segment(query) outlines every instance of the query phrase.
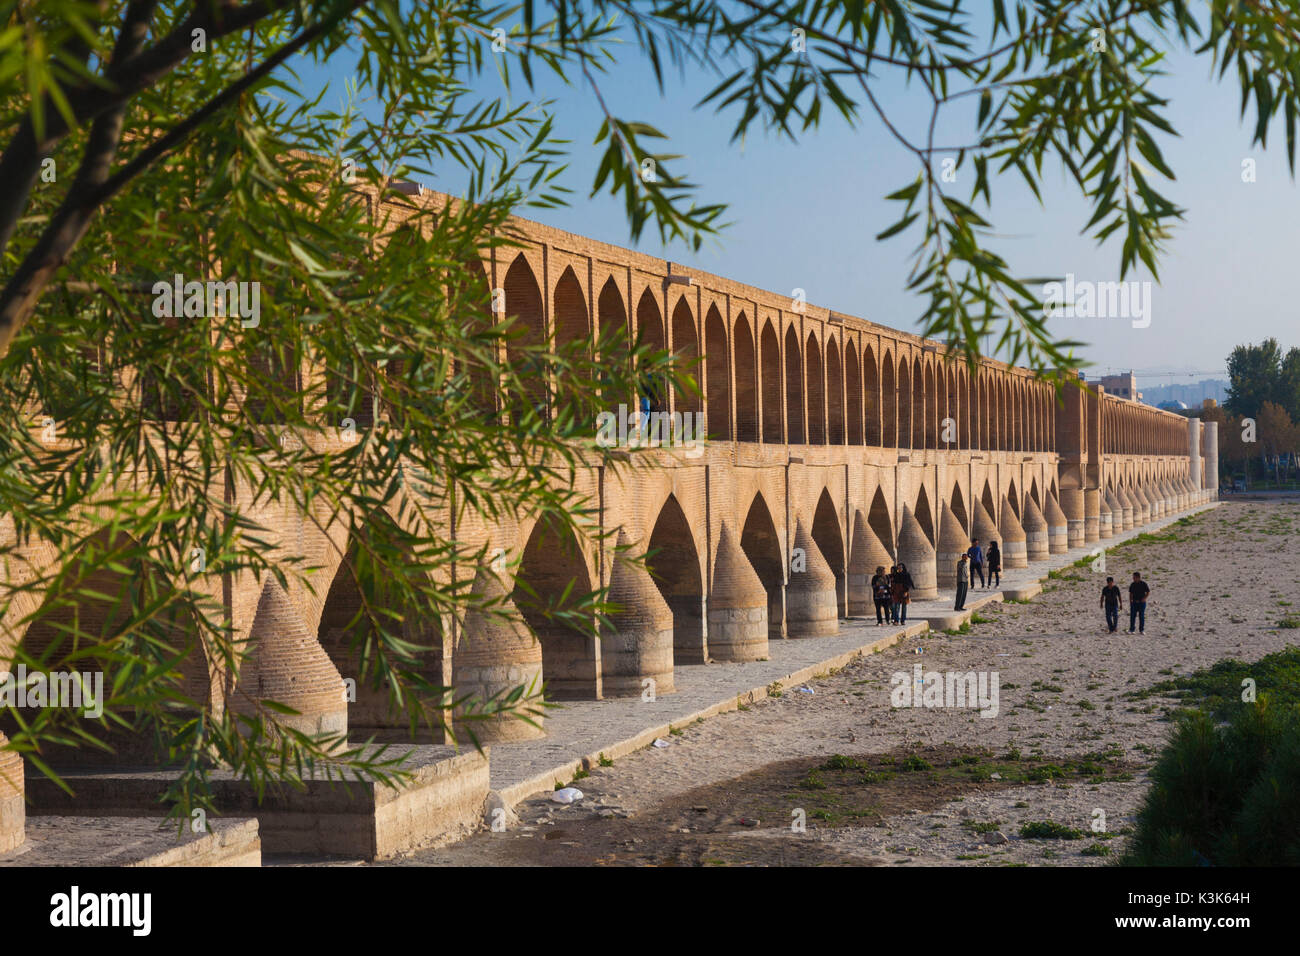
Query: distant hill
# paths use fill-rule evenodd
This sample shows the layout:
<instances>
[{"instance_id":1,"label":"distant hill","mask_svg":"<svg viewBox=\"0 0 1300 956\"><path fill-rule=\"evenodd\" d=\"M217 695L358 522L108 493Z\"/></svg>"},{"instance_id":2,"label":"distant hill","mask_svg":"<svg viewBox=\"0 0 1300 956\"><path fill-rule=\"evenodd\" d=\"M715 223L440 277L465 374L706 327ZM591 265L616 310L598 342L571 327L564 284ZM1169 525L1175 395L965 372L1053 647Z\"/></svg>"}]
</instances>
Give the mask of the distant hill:
<instances>
[{"instance_id":1,"label":"distant hill","mask_svg":"<svg viewBox=\"0 0 1300 956\"><path fill-rule=\"evenodd\" d=\"M1144 403L1159 406L1162 402L1179 401L1193 409L1200 408L1205 398L1211 398L1221 405L1226 401L1229 382L1225 380L1204 380L1193 384L1177 384L1154 386L1142 386L1141 390Z\"/></svg>"}]
</instances>

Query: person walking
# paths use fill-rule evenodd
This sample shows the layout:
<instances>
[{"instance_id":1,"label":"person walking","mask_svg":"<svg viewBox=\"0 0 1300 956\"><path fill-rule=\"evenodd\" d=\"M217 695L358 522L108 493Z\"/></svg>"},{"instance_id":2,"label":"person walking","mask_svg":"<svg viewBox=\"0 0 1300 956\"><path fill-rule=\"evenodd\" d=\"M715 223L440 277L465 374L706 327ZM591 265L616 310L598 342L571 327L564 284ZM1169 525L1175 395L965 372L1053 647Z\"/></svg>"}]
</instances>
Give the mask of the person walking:
<instances>
[{"instance_id":1,"label":"person walking","mask_svg":"<svg viewBox=\"0 0 1300 956\"><path fill-rule=\"evenodd\" d=\"M883 566L878 566L871 580L870 585L873 597L878 627L890 622L891 615L890 580Z\"/></svg>"},{"instance_id":2,"label":"person walking","mask_svg":"<svg viewBox=\"0 0 1300 956\"><path fill-rule=\"evenodd\" d=\"M965 610L964 604L968 591L970 580L968 561L968 556L964 554L958 558L956 570L956 600L954 609L958 611Z\"/></svg>"},{"instance_id":3,"label":"person walking","mask_svg":"<svg viewBox=\"0 0 1300 956\"><path fill-rule=\"evenodd\" d=\"M1146 582L1142 580L1139 572L1134 572L1132 581L1129 586L1130 604L1130 622L1129 633L1134 633L1134 623L1138 624L1138 633L1144 633L1145 625L1145 609L1151 590Z\"/></svg>"},{"instance_id":4,"label":"person walking","mask_svg":"<svg viewBox=\"0 0 1300 956\"><path fill-rule=\"evenodd\" d=\"M994 587L994 578L996 577L996 584L1000 589L1001 583L1000 573L1001 569L1001 556L997 541L991 541L987 553L988 587Z\"/></svg>"},{"instance_id":5,"label":"person walking","mask_svg":"<svg viewBox=\"0 0 1300 956\"><path fill-rule=\"evenodd\" d=\"M1101 591L1100 605L1104 610L1108 633L1113 633L1117 630L1120 610L1122 609L1122 592L1114 582L1114 577L1107 576L1107 585Z\"/></svg>"},{"instance_id":6,"label":"person walking","mask_svg":"<svg viewBox=\"0 0 1300 956\"><path fill-rule=\"evenodd\" d=\"M966 552L970 562L969 573L972 586L977 575L978 575L981 588L985 587L984 564L985 556L978 539L973 539L971 548Z\"/></svg>"},{"instance_id":7,"label":"person walking","mask_svg":"<svg viewBox=\"0 0 1300 956\"><path fill-rule=\"evenodd\" d=\"M893 616L893 624L906 624L907 614L907 607L910 602L910 593L913 583L910 575L903 564L899 564L891 576L891 593Z\"/></svg>"}]
</instances>

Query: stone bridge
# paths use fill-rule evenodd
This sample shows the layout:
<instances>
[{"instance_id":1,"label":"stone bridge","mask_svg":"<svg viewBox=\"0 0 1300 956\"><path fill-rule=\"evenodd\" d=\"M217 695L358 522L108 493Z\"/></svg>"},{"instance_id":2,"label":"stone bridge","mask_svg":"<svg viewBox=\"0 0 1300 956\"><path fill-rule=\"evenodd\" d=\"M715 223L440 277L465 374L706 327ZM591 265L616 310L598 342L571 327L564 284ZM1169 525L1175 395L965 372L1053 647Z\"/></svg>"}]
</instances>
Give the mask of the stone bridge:
<instances>
[{"instance_id":1,"label":"stone bridge","mask_svg":"<svg viewBox=\"0 0 1300 956\"><path fill-rule=\"evenodd\" d=\"M517 219L518 248L497 249L480 263L486 280L534 341L585 342L614 326L636 340L698 359L699 394L668 394L668 412L703 414L709 441L640 452L621 468L594 465L575 471L572 485L599 505L593 520L606 542L578 541L532 518L492 522L475 513L448 514L448 533L464 545L500 549L508 569L504 585L481 568L474 577L481 592L535 593L542 601L605 587L622 608L598 641L526 610L515 625L485 615L413 624L411 636L427 645L428 676L463 693L489 695L538 678L555 699L672 693L674 669L764 658L771 640L812 639L836 633L843 617L866 614L872 603L867 584L876 566L906 562L922 599L953 588L956 560L974 538L1000 541L1006 568L1016 568L1203 502L1217 494L1216 426L1123 400L1075 380L1059 391L1024 369L983 358L973 372L936 342L642 254ZM352 704L343 703L342 679L356 674L345 630L360 600L346 568L351 545L341 516L319 514L325 533L301 516L247 503L246 513L321 570L314 589L231 575L211 586L240 636L254 643L240 688L296 707L306 729L389 730L406 727L378 695L361 688ZM16 754L0 752L0 848L21 834L21 764ZM20 641L41 642L16 623L35 608L18 601L0 630L0 663ZM545 733L517 720L475 726L480 738L502 741ZM391 212L446 200L434 194L402 189L381 200ZM216 707L219 682L196 665L192 685ZM648 555L649 574L613 557L619 543ZM36 563L58 563L60 556L33 545ZM539 382L538 399L554 404L559 392Z\"/></svg>"}]
</instances>

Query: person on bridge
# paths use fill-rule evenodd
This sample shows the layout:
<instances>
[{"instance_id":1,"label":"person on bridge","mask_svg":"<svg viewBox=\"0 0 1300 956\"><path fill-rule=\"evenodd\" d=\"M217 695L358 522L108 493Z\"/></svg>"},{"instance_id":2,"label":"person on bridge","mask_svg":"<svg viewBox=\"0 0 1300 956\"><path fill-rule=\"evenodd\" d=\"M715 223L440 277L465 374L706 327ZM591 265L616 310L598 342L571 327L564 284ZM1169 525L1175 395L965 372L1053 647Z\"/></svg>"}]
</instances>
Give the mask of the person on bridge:
<instances>
[{"instance_id":1,"label":"person on bridge","mask_svg":"<svg viewBox=\"0 0 1300 956\"><path fill-rule=\"evenodd\" d=\"M968 555L964 554L958 558L956 570L956 600L954 609L958 611L965 610L964 604L968 591L970 580L968 561Z\"/></svg>"},{"instance_id":2,"label":"person on bridge","mask_svg":"<svg viewBox=\"0 0 1300 956\"><path fill-rule=\"evenodd\" d=\"M973 584L976 575L978 575L981 587L985 587L984 566L984 554L983 550L980 546L979 539L973 539L971 548L967 552L970 562L970 581Z\"/></svg>"},{"instance_id":3,"label":"person on bridge","mask_svg":"<svg viewBox=\"0 0 1300 956\"><path fill-rule=\"evenodd\" d=\"M1107 585L1101 591L1101 606L1104 610L1109 634L1117 630L1119 619L1119 613L1123 606L1122 601L1122 592L1114 583L1114 577L1107 576Z\"/></svg>"},{"instance_id":4,"label":"person on bridge","mask_svg":"<svg viewBox=\"0 0 1300 956\"><path fill-rule=\"evenodd\" d=\"M997 541L991 541L989 547L987 555L988 579L988 587L994 587L994 578L997 578L996 584L1000 589L1001 581L1000 575L1001 567L1001 556Z\"/></svg>"},{"instance_id":5,"label":"person on bridge","mask_svg":"<svg viewBox=\"0 0 1300 956\"><path fill-rule=\"evenodd\" d=\"M870 584L874 602L878 627L890 622L892 613L891 608L890 577L885 574L884 566L878 566Z\"/></svg>"},{"instance_id":6,"label":"person on bridge","mask_svg":"<svg viewBox=\"0 0 1300 956\"><path fill-rule=\"evenodd\" d=\"M913 587L913 581L904 564L900 563L891 576L891 591L893 618L893 624L906 624L907 607L910 602L910 591Z\"/></svg>"},{"instance_id":7,"label":"person on bridge","mask_svg":"<svg viewBox=\"0 0 1300 956\"><path fill-rule=\"evenodd\" d=\"M1139 572L1134 572L1132 581L1129 586L1130 604L1130 622L1129 633L1134 633L1134 623L1138 624L1138 633L1144 633L1145 627L1145 609L1151 590L1147 584L1142 580Z\"/></svg>"}]
</instances>

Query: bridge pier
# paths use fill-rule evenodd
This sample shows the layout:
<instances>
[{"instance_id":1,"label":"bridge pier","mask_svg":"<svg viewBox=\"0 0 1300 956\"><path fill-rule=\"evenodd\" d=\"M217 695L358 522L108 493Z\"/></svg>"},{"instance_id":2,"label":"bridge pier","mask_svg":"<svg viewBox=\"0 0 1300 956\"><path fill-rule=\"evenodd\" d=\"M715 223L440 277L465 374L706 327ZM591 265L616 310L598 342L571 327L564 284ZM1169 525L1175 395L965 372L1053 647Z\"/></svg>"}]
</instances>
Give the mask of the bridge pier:
<instances>
[{"instance_id":1,"label":"bridge pier","mask_svg":"<svg viewBox=\"0 0 1300 956\"><path fill-rule=\"evenodd\" d=\"M721 528L708 611L708 654L713 660L723 662L738 662L764 660L768 655L768 599L763 583L740 547L728 523L724 521Z\"/></svg>"},{"instance_id":2,"label":"bridge pier","mask_svg":"<svg viewBox=\"0 0 1300 956\"><path fill-rule=\"evenodd\" d=\"M796 558L802 556L804 563L803 570L797 570L792 562L789 582L786 587L786 601L787 633L790 638L829 636L838 633L839 608L835 576L820 549L805 528L801 519L797 519L794 545Z\"/></svg>"},{"instance_id":3,"label":"bridge pier","mask_svg":"<svg viewBox=\"0 0 1300 956\"><path fill-rule=\"evenodd\" d=\"M4 749L9 740L0 732L0 853L15 849L25 841L24 765L20 753Z\"/></svg>"}]
</instances>

